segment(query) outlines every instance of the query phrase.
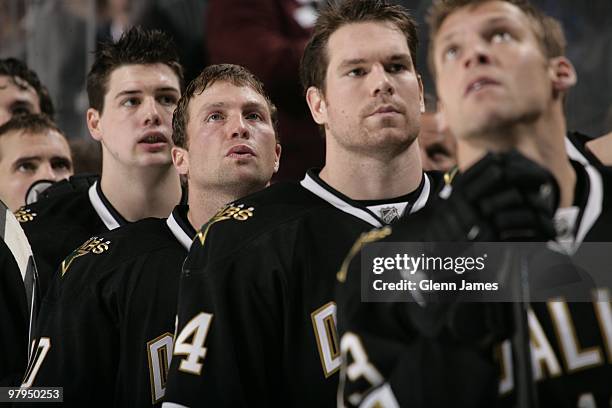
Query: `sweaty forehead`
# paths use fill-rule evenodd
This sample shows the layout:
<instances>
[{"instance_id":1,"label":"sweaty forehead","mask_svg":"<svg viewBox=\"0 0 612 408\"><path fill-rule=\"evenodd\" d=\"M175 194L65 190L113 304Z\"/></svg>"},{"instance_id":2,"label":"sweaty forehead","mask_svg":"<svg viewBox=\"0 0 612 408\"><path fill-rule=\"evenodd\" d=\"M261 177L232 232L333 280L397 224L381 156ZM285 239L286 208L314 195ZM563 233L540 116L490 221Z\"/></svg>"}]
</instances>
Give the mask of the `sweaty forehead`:
<instances>
[{"instance_id":1,"label":"sweaty forehead","mask_svg":"<svg viewBox=\"0 0 612 408\"><path fill-rule=\"evenodd\" d=\"M327 46L327 53L330 66L340 64L347 60L385 58L395 55L403 54L409 56L410 53L405 35L391 22L382 22L372 21L346 24L335 31L330 37Z\"/></svg>"},{"instance_id":2,"label":"sweaty forehead","mask_svg":"<svg viewBox=\"0 0 612 408\"><path fill-rule=\"evenodd\" d=\"M208 87L200 95L196 94L190 104L190 111L197 112L211 108L219 108L242 107L247 106L260 105L267 109L268 107L266 100L261 94L251 87L247 85L236 85L228 81L219 81Z\"/></svg>"},{"instance_id":3,"label":"sweaty forehead","mask_svg":"<svg viewBox=\"0 0 612 408\"><path fill-rule=\"evenodd\" d=\"M46 149L43 151L59 155L70 157L70 149L67 140L60 134L56 130L49 129L39 132L32 132L21 130L14 130L0 137L0 148L11 157L11 160L15 160L21 157L33 155L35 152L40 153L41 149Z\"/></svg>"},{"instance_id":4,"label":"sweaty forehead","mask_svg":"<svg viewBox=\"0 0 612 408\"><path fill-rule=\"evenodd\" d=\"M436 35L435 42L438 43L469 32L476 31L489 24L502 23L510 24L524 28L529 28L529 19L525 13L519 8L511 3L499 1L489 1L478 4L465 6L451 13L443 22Z\"/></svg>"},{"instance_id":5,"label":"sweaty forehead","mask_svg":"<svg viewBox=\"0 0 612 408\"><path fill-rule=\"evenodd\" d=\"M127 91L149 91L164 88L172 88L179 92L179 81L173 70L165 64L157 63L158 64L136 65L124 65L114 70L109 77L107 92L111 97L120 92Z\"/></svg>"}]
</instances>

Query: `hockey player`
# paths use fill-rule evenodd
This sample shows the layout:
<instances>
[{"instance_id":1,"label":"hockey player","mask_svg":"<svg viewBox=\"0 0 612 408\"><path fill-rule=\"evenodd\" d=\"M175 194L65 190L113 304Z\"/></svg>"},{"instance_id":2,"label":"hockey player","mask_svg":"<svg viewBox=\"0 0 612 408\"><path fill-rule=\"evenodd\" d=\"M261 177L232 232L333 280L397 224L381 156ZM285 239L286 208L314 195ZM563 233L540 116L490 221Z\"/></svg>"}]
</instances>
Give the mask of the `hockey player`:
<instances>
[{"instance_id":1,"label":"hockey player","mask_svg":"<svg viewBox=\"0 0 612 408\"><path fill-rule=\"evenodd\" d=\"M36 73L28 68L22 61L14 58L7 58L5 59L0 59L0 125L4 124L12 117L19 114L34 113L43 113L52 118L54 114L54 107L47 90L41 83Z\"/></svg>"},{"instance_id":2,"label":"hockey player","mask_svg":"<svg viewBox=\"0 0 612 408\"><path fill-rule=\"evenodd\" d=\"M564 94L576 83L576 73L571 63L564 55L565 42L560 25L553 19L544 15L526 2L487 1L481 4L467 5L451 2L433 9L431 21L432 57L439 95L451 130L469 146L464 163L478 157L485 149L504 148L507 143L515 145L521 152L549 170L555 176L560 188L560 207L555 216L555 223L559 227L557 240L565 244L571 252L578 251L584 241L610 241L612 179L608 170L589 161L566 140L566 124L563 107ZM593 302L571 303L551 301L533 304L529 319L534 375L541 406L574 407L589 404L604 406L610 403L612 387L605 379L612 376L609 336L605 330L612 325L609 302ZM501 392L510 393L517 382L512 376L512 357L506 342L503 347Z\"/></svg>"},{"instance_id":3,"label":"hockey player","mask_svg":"<svg viewBox=\"0 0 612 408\"><path fill-rule=\"evenodd\" d=\"M335 325L334 276L345 254L359 234L421 210L431 201L440 184L440 177L422 173L417 137L419 130L419 116L424 107L421 81L415 69L416 31L412 20L403 8L378 1L341 1L322 11L303 56L301 71L308 104L315 122L325 130L327 160L323 169L309 171L300 184L275 184L266 190L233 203L236 214L220 213L204 227L195 241L184 267L180 284L177 333L168 383L165 405L276 406L334 406L340 360Z\"/></svg>"},{"instance_id":4,"label":"hockey player","mask_svg":"<svg viewBox=\"0 0 612 408\"><path fill-rule=\"evenodd\" d=\"M179 103L173 121L173 159L176 169L188 179L189 205L178 205L167 219L145 219L90 238L63 261L60 275L56 276L43 303L36 331L38 343L24 382L26 386L62 386L65 403L82 405L143 406L158 405L164 395L168 366L172 352L179 276L182 264L198 228L226 204L265 187L279 166L280 145L275 137L276 110L265 93L261 82L245 69L235 65L211 65L190 83ZM239 217L243 209L228 207L223 214Z\"/></svg>"},{"instance_id":5,"label":"hockey player","mask_svg":"<svg viewBox=\"0 0 612 408\"><path fill-rule=\"evenodd\" d=\"M9 207L13 212L26 204L26 196L32 185L38 182L44 182L48 184L67 178L73 174L73 168L70 148L65 136L59 128L48 117L38 114L26 114L16 116L8 122L0 126L0 197Z\"/></svg>"},{"instance_id":6,"label":"hockey player","mask_svg":"<svg viewBox=\"0 0 612 408\"><path fill-rule=\"evenodd\" d=\"M25 123L20 119L9 125L5 124L17 115L42 113L50 117L54 115L54 108L47 90L41 83L36 73L28 68L22 61L14 58L0 59L0 128L4 130L4 140L0 142L0 195L13 212L23 204L25 193L24 184L41 177L49 178L49 173L37 172L33 175L33 170L40 161L47 161L46 154L59 153L60 158L49 167L57 167L57 171L50 171L60 178L70 171L70 162L67 167L62 164L63 159L70 161L70 150L63 137L54 132L50 132L47 137L34 136L25 138L23 133L16 135L10 129L16 125L20 127ZM34 274L30 273L26 276L27 256L15 257L15 253L25 254L24 248L31 252L28 241L20 228L12 224L15 218L10 214L3 215L6 210L3 203L0 209L0 218L5 221L0 222L3 239L0 255L2 264L0 268L0 310L2 326L0 333L0 345L3 351L3 358L0 358L0 384L4 386L16 385L23 374L27 357L29 321L34 293ZM23 139L36 142L26 146ZM24 293L24 283L27 289Z\"/></svg>"},{"instance_id":7,"label":"hockey player","mask_svg":"<svg viewBox=\"0 0 612 408\"><path fill-rule=\"evenodd\" d=\"M32 306L35 275L35 268L30 247L26 237L16 219L6 206L0 200L0 320L2 324L2 330L0 334L0 347L5 351L0 357L0 386L17 386L25 370L28 353L28 338L30 331L28 324Z\"/></svg>"},{"instance_id":8,"label":"hockey player","mask_svg":"<svg viewBox=\"0 0 612 408\"><path fill-rule=\"evenodd\" d=\"M567 140L563 96L576 81L575 70L564 55L564 38L559 24L524 1L447 1L435 2L430 11L430 61L443 111L451 132L459 138L458 161L464 177L458 177L443 214L430 220L430 234L421 234L421 238L440 238L440 226L446 226L450 239L497 240L510 231L510 237L545 241L552 237L565 244L569 252L579 250L582 241L609 239L611 183L609 171L589 161ZM503 403L512 405L518 372L513 367L512 347L507 340L499 350L500 378L482 344L486 338L488 345L505 330L488 325L487 314L471 314L462 322L478 321L479 334L469 331L471 338L462 338L447 316L428 316L426 326L407 310L394 314L399 306L390 306L386 309L361 305L359 313L347 313L359 300L354 281L360 275L355 261L345 277L347 289L341 304L340 326L342 349L346 356L345 385L341 391L342 403L357 406L380 401L382 406L492 406L492 386L504 396ZM528 314L533 372L541 407L605 406L610 400L610 366L607 328L611 327L609 302L571 304L552 301L534 304ZM554 215L555 236L549 236L546 218L553 221L543 202L534 199L545 176L542 167L554 177L559 187L559 208ZM400 225L386 239L396 241L416 236ZM441 344L447 345L437 359L424 359L423 344L431 351ZM433 384L448 384L448 392L442 395L432 392ZM409 384L407 379L418 377L421 387ZM525 156L503 153L514 148ZM427 367L429 376L424 376L418 367ZM408 327L418 327L419 337Z\"/></svg>"},{"instance_id":9,"label":"hockey player","mask_svg":"<svg viewBox=\"0 0 612 408\"><path fill-rule=\"evenodd\" d=\"M96 233L109 230L149 216L165 217L179 201L181 193L179 176L171 161L171 118L182 90L182 69L170 38L159 31L145 31L136 27L126 32L117 43L103 45L97 50L95 61L88 75L87 88L90 106L87 112L87 124L93 138L101 143L103 156L101 177L90 186L90 180L77 176L66 182L56 184L47 192L48 198L21 209L16 213L32 246L40 276L40 294L44 295L48 282L62 260L74 249Z\"/></svg>"}]
</instances>

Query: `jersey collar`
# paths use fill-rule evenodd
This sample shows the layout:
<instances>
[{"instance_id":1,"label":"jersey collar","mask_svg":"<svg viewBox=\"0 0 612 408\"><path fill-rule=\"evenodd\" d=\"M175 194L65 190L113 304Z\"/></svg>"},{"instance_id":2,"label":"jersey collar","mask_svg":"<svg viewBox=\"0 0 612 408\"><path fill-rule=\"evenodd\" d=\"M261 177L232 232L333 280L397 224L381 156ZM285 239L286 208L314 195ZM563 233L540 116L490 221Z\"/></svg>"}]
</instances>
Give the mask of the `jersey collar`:
<instances>
[{"instance_id":1,"label":"jersey collar","mask_svg":"<svg viewBox=\"0 0 612 408\"><path fill-rule=\"evenodd\" d=\"M185 248L188 252L196 234L195 230L189 222L187 218L188 205L177 205L173 211L167 219L166 222L170 230L175 237Z\"/></svg>"},{"instance_id":2,"label":"jersey collar","mask_svg":"<svg viewBox=\"0 0 612 408\"><path fill-rule=\"evenodd\" d=\"M88 193L90 201L95 211L108 229L108 230L112 230L124 225L128 224L128 222L112 205L105 196L101 189L100 184L97 180L89 189Z\"/></svg>"},{"instance_id":3,"label":"jersey collar","mask_svg":"<svg viewBox=\"0 0 612 408\"><path fill-rule=\"evenodd\" d=\"M583 168L586 175L577 173L577 183L584 183L583 187L585 192L581 197L575 197L575 202L580 210L574 230L574 248L581 244L587 234L591 229L601 214L603 206L603 183L601 174L575 146L566 137L565 141L567 153L570 159L580 164Z\"/></svg>"},{"instance_id":4,"label":"jersey collar","mask_svg":"<svg viewBox=\"0 0 612 408\"><path fill-rule=\"evenodd\" d=\"M381 219L368 208L363 206L336 190L319 178L317 171L311 169L306 174L304 178L300 183L303 187L340 210L364 221L375 227L379 228L386 225ZM411 214L417 212L425 206L429 198L431 190L431 182L427 174L423 172L421 183L416 191L418 195L413 204L406 206L406 210L402 216L407 213Z\"/></svg>"}]
</instances>

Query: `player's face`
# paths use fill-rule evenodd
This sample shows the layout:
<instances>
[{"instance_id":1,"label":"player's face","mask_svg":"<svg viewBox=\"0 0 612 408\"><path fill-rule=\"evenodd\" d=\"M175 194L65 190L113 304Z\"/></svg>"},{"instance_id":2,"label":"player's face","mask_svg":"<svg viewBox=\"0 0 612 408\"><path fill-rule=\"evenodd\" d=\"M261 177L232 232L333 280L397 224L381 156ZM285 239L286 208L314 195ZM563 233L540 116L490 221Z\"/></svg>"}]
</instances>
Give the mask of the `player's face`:
<instances>
[{"instance_id":1,"label":"player's face","mask_svg":"<svg viewBox=\"0 0 612 408\"><path fill-rule=\"evenodd\" d=\"M325 125L327 137L332 137L347 150L398 149L402 151L408 148L417 136L419 129L419 116L423 106L421 81L412 64L411 56L405 36L393 24L384 22L365 22L349 24L341 27L330 36L327 47L328 61L324 99L322 103L321 118L317 122Z\"/></svg>"},{"instance_id":2,"label":"player's face","mask_svg":"<svg viewBox=\"0 0 612 408\"><path fill-rule=\"evenodd\" d=\"M68 177L73 174L72 164L69 146L65 138L55 131L51 130L41 133L25 133L21 131L10 132L0 137L0 197L13 212L25 203L25 196L28 189L33 183L39 180L46 180L57 181Z\"/></svg>"},{"instance_id":3,"label":"player's face","mask_svg":"<svg viewBox=\"0 0 612 408\"><path fill-rule=\"evenodd\" d=\"M104 162L123 167L171 166L172 131L171 124L173 112L180 96L179 80L171 68L164 64L151 64L149 65L125 65L114 70L109 77L102 114L92 108L88 112L88 124L93 137L101 141L103 148Z\"/></svg>"},{"instance_id":4,"label":"player's face","mask_svg":"<svg viewBox=\"0 0 612 408\"><path fill-rule=\"evenodd\" d=\"M419 136L419 146L421 150L421 161L424 170L428 170L449 171L456 163L456 142L453 136L451 135L441 119L439 113L434 113L428 112L421 115L421 126Z\"/></svg>"},{"instance_id":5,"label":"player's face","mask_svg":"<svg viewBox=\"0 0 612 408\"><path fill-rule=\"evenodd\" d=\"M244 186L264 187L277 169L280 157L280 145L276 144L275 134L271 119L271 113L264 97L248 86L236 86L231 83L223 81L214 83L201 94L194 97L188 106L189 120L187 125L188 149L186 153L188 160L187 168L179 169L181 173L187 172L191 189L194 184L201 190L222 188L244 190Z\"/></svg>"},{"instance_id":6,"label":"player's face","mask_svg":"<svg viewBox=\"0 0 612 408\"><path fill-rule=\"evenodd\" d=\"M15 78L7 76L0 75L0 125L6 123L13 115L29 113L40 113L40 105L39 98L35 90L28 84L19 78Z\"/></svg>"},{"instance_id":7,"label":"player's face","mask_svg":"<svg viewBox=\"0 0 612 408\"><path fill-rule=\"evenodd\" d=\"M540 115L549 104L553 93L548 64L527 17L517 6L504 2L492 1L473 7L464 7L450 15L443 23L434 39L434 61L437 80L437 89L445 116L452 133L459 138L483 134L490 130L517 123L532 121Z\"/></svg>"}]
</instances>

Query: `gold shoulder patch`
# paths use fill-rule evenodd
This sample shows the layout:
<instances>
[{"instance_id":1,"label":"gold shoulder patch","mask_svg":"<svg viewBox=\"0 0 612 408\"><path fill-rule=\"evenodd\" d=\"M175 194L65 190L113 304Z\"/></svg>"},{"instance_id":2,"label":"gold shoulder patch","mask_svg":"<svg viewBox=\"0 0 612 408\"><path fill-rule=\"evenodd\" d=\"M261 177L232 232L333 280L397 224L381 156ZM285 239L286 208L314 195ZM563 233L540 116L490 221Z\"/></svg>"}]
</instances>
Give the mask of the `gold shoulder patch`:
<instances>
[{"instance_id":1,"label":"gold shoulder patch","mask_svg":"<svg viewBox=\"0 0 612 408\"><path fill-rule=\"evenodd\" d=\"M459 172L459 168L456 164L444 174L444 181L447 186L451 185L455 178Z\"/></svg>"},{"instance_id":2,"label":"gold shoulder patch","mask_svg":"<svg viewBox=\"0 0 612 408\"><path fill-rule=\"evenodd\" d=\"M77 258L85 255L89 253L100 254L108 250L111 243L110 241L103 241L103 239L98 237L91 237L84 243L78 248L71 253L67 258L62 261L61 268L61 276L63 277L70 267L73 261Z\"/></svg>"},{"instance_id":3,"label":"gold shoulder patch","mask_svg":"<svg viewBox=\"0 0 612 408\"><path fill-rule=\"evenodd\" d=\"M353 245L343 262L340 269L337 273L336 277L339 282L344 283L346 280L349 265L356 254L362 249L365 244L378 241L386 237L391 234L392 230L390 226L386 226L380 229L374 229L368 232L362 233Z\"/></svg>"},{"instance_id":4,"label":"gold shoulder patch","mask_svg":"<svg viewBox=\"0 0 612 408\"><path fill-rule=\"evenodd\" d=\"M211 226L216 223L221 221L233 219L239 221L245 221L254 216L254 207L244 208L243 204L235 206L231 204L224 207L213 216L201 229L196 236L203 247L208 232Z\"/></svg>"},{"instance_id":5,"label":"gold shoulder patch","mask_svg":"<svg viewBox=\"0 0 612 408\"><path fill-rule=\"evenodd\" d=\"M26 209L25 207L21 207L15 212L14 213L15 216L20 223L25 223L33 220L33 219L38 215L30 210L32 209Z\"/></svg>"}]
</instances>

